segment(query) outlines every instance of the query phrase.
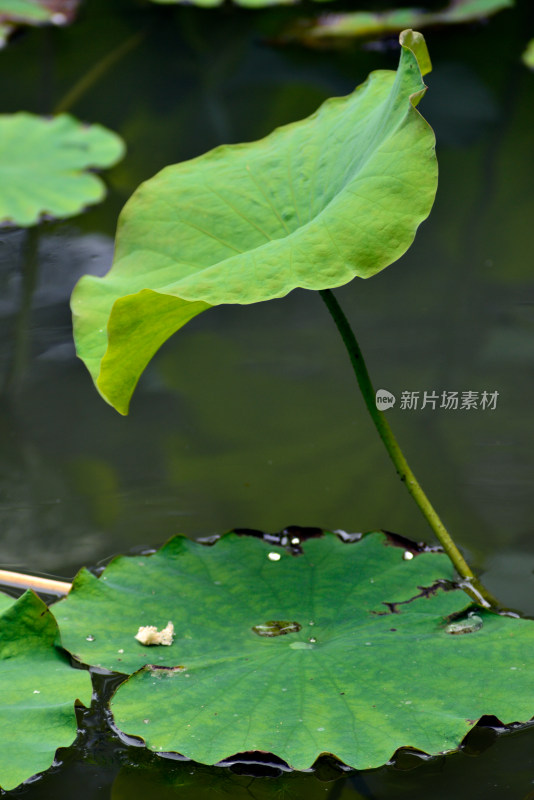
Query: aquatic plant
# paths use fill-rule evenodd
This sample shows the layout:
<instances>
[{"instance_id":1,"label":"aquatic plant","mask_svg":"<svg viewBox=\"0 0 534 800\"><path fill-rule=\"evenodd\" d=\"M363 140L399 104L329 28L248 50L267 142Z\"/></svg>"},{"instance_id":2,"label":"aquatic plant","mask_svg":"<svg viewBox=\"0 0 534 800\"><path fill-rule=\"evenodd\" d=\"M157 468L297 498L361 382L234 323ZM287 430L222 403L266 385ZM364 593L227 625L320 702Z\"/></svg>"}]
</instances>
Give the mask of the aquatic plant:
<instances>
[{"instance_id":1,"label":"aquatic plant","mask_svg":"<svg viewBox=\"0 0 534 800\"><path fill-rule=\"evenodd\" d=\"M125 147L119 136L97 124L87 125L66 114L46 118L24 112L0 115L0 180L2 188L0 199L0 223L26 227L35 225L45 216L49 219L67 218L79 213L87 206L101 201L105 195L105 186L99 177L89 172L89 168L107 168L118 162L124 155Z\"/></svg>"},{"instance_id":2,"label":"aquatic plant","mask_svg":"<svg viewBox=\"0 0 534 800\"><path fill-rule=\"evenodd\" d=\"M428 27L469 23L489 16L514 5L514 0L451 0L448 4L438 10L431 11L419 8L402 8L386 11L373 12L367 11L347 11L325 12L310 18L297 20L289 24L280 35L280 41L297 41L307 46L322 47L346 45L359 38L373 38L399 32L408 27L419 29Z\"/></svg>"},{"instance_id":3,"label":"aquatic plant","mask_svg":"<svg viewBox=\"0 0 534 800\"><path fill-rule=\"evenodd\" d=\"M472 580L472 573L414 476L381 410L375 405L375 394L357 341L331 289L358 277L367 279L399 258L412 242L417 228L430 212L438 183L433 132L415 108L426 88L422 79L431 67L423 35L406 30L400 37L401 54L398 72L377 71L349 97L329 100L307 120L281 128L257 143L218 148L202 157L167 168L138 189L123 210L118 227L114 265L106 277L83 276L72 294L75 345L103 398L124 415L141 372L163 342L195 316L220 303L252 303L280 297L297 287L319 290L338 327L349 354L369 412L399 474L462 577Z\"/></svg>"},{"instance_id":4,"label":"aquatic plant","mask_svg":"<svg viewBox=\"0 0 534 800\"><path fill-rule=\"evenodd\" d=\"M253 303L285 295L297 286L319 291L341 332L368 408L399 473L450 556L379 531L362 536L294 529L268 539L253 532L235 532L202 544L176 536L154 554L116 558L99 578L82 569L67 598L53 605L51 612L30 592L14 605L0 594L0 663L5 691L0 710L0 785L7 790L50 764L56 748L71 743L76 729L74 702L89 703L89 674L82 664L125 676L109 705L118 730L141 738L151 750L179 752L208 765L245 750L269 750L297 769L309 768L322 753L332 753L351 767L363 769L386 763L398 747L410 746L428 754L451 751L485 713L507 723L530 719L534 684L530 663L534 633L532 622L497 613L482 596L474 604L472 573L419 487L380 410L354 334L331 289L357 277L368 278L400 257L432 207L437 177L433 133L415 107L426 91L421 77L431 66L422 37L407 30L402 36L399 71L378 71L349 97L330 100L309 119L278 130L258 143L216 149L203 157L167 169L137 190L120 219L115 264L106 279L84 278L73 296L76 343L101 395L125 414L139 376L160 345L194 316L219 303ZM140 627L166 631L165 640L139 640ZM18 224L35 224L46 206L40 206ZM467 581L458 583L452 564Z\"/></svg>"}]
</instances>

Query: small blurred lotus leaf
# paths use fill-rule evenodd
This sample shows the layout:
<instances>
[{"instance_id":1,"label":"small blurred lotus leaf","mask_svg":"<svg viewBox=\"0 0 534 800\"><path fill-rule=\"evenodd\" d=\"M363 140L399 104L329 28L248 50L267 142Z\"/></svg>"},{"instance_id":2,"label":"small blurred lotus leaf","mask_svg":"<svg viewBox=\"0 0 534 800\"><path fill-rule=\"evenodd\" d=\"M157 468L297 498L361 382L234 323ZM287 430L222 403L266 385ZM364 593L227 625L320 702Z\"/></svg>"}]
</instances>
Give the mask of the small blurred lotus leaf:
<instances>
[{"instance_id":1,"label":"small blurred lotus leaf","mask_svg":"<svg viewBox=\"0 0 534 800\"><path fill-rule=\"evenodd\" d=\"M531 39L528 44L522 56L523 63L529 68L534 70L534 39Z\"/></svg>"},{"instance_id":2,"label":"small blurred lotus leaf","mask_svg":"<svg viewBox=\"0 0 534 800\"><path fill-rule=\"evenodd\" d=\"M299 20L289 25L279 37L281 41L296 41L309 46L322 46L333 45L359 38L367 38L385 36L398 33L407 28L420 28L443 25L466 23L487 17L514 5L514 0L451 0L446 7L437 11L426 11L419 8L402 8L388 11L372 12L365 11L325 13L313 18Z\"/></svg>"},{"instance_id":3,"label":"small blurred lotus leaf","mask_svg":"<svg viewBox=\"0 0 534 800\"><path fill-rule=\"evenodd\" d=\"M50 119L23 112L0 116L0 222L26 227L38 223L41 217L66 218L81 212L85 206L100 202L105 197L105 185L101 179L87 170L91 168L104 168L114 165L124 155L124 145L119 136L99 125L85 125L65 113Z\"/></svg>"},{"instance_id":4,"label":"small blurred lotus leaf","mask_svg":"<svg viewBox=\"0 0 534 800\"><path fill-rule=\"evenodd\" d=\"M91 695L91 681L89 671L74 669L67 654L58 647L59 634L56 622L46 605L30 590L0 615L0 786L5 790L12 789L33 775L49 768L57 748L69 746L76 736L77 726L74 706L76 699L89 706Z\"/></svg>"},{"instance_id":5,"label":"small blurred lotus leaf","mask_svg":"<svg viewBox=\"0 0 534 800\"><path fill-rule=\"evenodd\" d=\"M290 5L300 2L300 0L232 0L236 5L247 8L264 8L276 5ZM191 1L193 5L206 8L211 8L220 6L224 4L225 0L152 0L152 2L163 5L187 4ZM315 0L318 2L326 2L329 0Z\"/></svg>"},{"instance_id":6,"label":"small blurred lotus leaf","mask_svg":"<svg viewBox=\"0 0 534 800\"><path fill-rule=\"evenodd\" d=\"M0 47L4 46L8 36L16 26L22 24L33 25L48 24L63 25L73 21L78 4L78 0L0 0Z\"/></svg>"}]
</instances>

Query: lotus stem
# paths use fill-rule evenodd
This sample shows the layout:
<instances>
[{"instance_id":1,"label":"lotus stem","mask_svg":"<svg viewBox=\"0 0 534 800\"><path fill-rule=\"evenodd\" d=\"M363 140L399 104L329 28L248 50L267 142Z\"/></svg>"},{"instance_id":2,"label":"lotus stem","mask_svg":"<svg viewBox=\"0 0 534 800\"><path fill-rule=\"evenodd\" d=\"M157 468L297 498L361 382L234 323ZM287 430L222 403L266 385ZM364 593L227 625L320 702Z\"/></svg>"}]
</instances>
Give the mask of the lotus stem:
<instances>
[{"instance_id":1,"label":"lotus stem","mask_svg":"<svg viewBox=\"0 0 534 800\"><path fill-rule=\"evenodd\" d=\"M119 61L129 52L140 44L144 37L144 33L137 33L126 40L119 45L112 51L99 60L90 70L79 79L57 104L53 111L55 115L66 112L74 105Z\"/></svg>"},{"instance_id":2,"label":"lotus stem","mask_svg":"<svg viewBox=\"0 0 534 800\"><path fill-rule=\"evenodd\" d=\"M332 291L327 289L319 292L329 311L338 329L349 355L364 400L371 417L401 480L404 484L429 524L458 573L470 586L471 582L477 582L477 592L493 606L494 600L478 583L473 573L421 487L409 465L382 411L377 408L375 399L376 395L361 351L352 328Z\"/></svg>"}]
</instances>

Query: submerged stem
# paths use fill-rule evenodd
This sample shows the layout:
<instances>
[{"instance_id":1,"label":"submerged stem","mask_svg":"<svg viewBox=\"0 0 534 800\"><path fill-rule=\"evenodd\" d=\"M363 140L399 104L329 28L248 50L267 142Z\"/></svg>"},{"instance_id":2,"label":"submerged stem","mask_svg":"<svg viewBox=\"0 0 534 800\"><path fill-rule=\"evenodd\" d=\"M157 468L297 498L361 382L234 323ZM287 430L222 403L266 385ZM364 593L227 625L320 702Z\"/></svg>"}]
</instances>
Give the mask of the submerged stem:
<instances>
[{"instance_id":1,"label":"submerged stem","mask_svg":"<svg viewBox=\"0 0 534 800\"><path fill-rule=\"evenodd\" d=\"M21 293L20 306L16 316L14 336L14 346L12 358L4 380L3 393L18 389L28 364L30 331L30 322L33 297L37 285L39 266L38 255L40 230L38 224L27 229L25 237L21 287Z\"/></svg>"},{"instance_id":2,"label":"submerged stem","mask_svg":"<svg viewBox=\"0 0 534 800\"><path fill-rule=\"evenodd\" d=\"M86 92L94 86L116 63L130 51L140 44L144 37L144 33L137 33L126 40L119 45L112 51L104 56L86 72L60 100L54 109L54 114L58 114L66 112L70 110L72 106L76 104Z\"/></svg>"},{"instance_id":3,"label":"submerged stem","mask_svg":"<svg viewBox=\"0 0 534 800\"><path fill-rule=\"evenodd\" d=\"M361 392L376 428L401 479L419 507L460 576L471 583L475 577L414 475L382 411L377 408L375 398L375 391L372 384L360 349L355 336L345 315L331 290L327 289L319 292L327 307L340 333L352 363ZM493 600L479 585L477 590L493 604Z\"/></svg>"}]
</instances>

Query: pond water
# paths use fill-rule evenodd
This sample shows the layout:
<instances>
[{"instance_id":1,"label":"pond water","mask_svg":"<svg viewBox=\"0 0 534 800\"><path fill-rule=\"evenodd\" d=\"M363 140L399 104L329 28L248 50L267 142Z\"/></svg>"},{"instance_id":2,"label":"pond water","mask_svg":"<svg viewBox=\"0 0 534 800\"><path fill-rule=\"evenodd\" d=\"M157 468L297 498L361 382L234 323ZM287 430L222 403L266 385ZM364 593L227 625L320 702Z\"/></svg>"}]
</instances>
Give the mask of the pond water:
<instances>
[{"instance_id":1,"label":"pond water","mask_svg":"<svg viewBox=\"0 0 534 800\"><path fill-rule=\"evenodd\" d=\"M394 40L374 49L358 45L334 52L271 44L269 36L293 9L252 12L231 8L203 10L120 0L87 0L72 27L25 30L0 53L1 113L25 110L47 114L58 107L81 78L110 53L123 49L110 68L74 99L70 109L78 118L106 125L126 139L128 154L105 178L109 189L106 201L67 222L42 224L33 240L38 256L32 268L26 231L0 229L0 430L0 567L70 579L83 564L100 565L117 553L158 546L176 532L194 538L245 527L277 532L290 524L356 531L383 529L433 543L431 532L398 479L369 420L337 333L318 295L303 290L262 306L223 306L197 318L159 351L140 381L127 419L102 402L74 351L68 298L78 278L88 272L102 275L110 268L117 213L138 184L166 165L199 155L217 144L257 139L278 125L308 116L326 97L348 93L374 69L396 68L398 53ZM434 66L420 110L436 130L441 178L436 203L406 256L370 281L354 281L336 293L359 337L374 383L399 398L388 417L418 477L470 561L503 605L534 616L534 553L533 520L534 272L532 267L534 78L519 58L534 29L534 12L528 0L482 24L425 32ZM60 754L60 764L42 778L11 793L32 798L143 798L200 797L219 791L238 797L266 796L349 798L534 798L534 729L526 727L497 736L491 727L478 730L459 753L430 760L404 753L389 767L344 778L326 761L315 774L257 778L236 774L242 767L210 769L158 758L112 737L99 716L87 714L79 746ZM497 392L495 409L401 408L402 392Z\"/></svg>"}]
</instances>

